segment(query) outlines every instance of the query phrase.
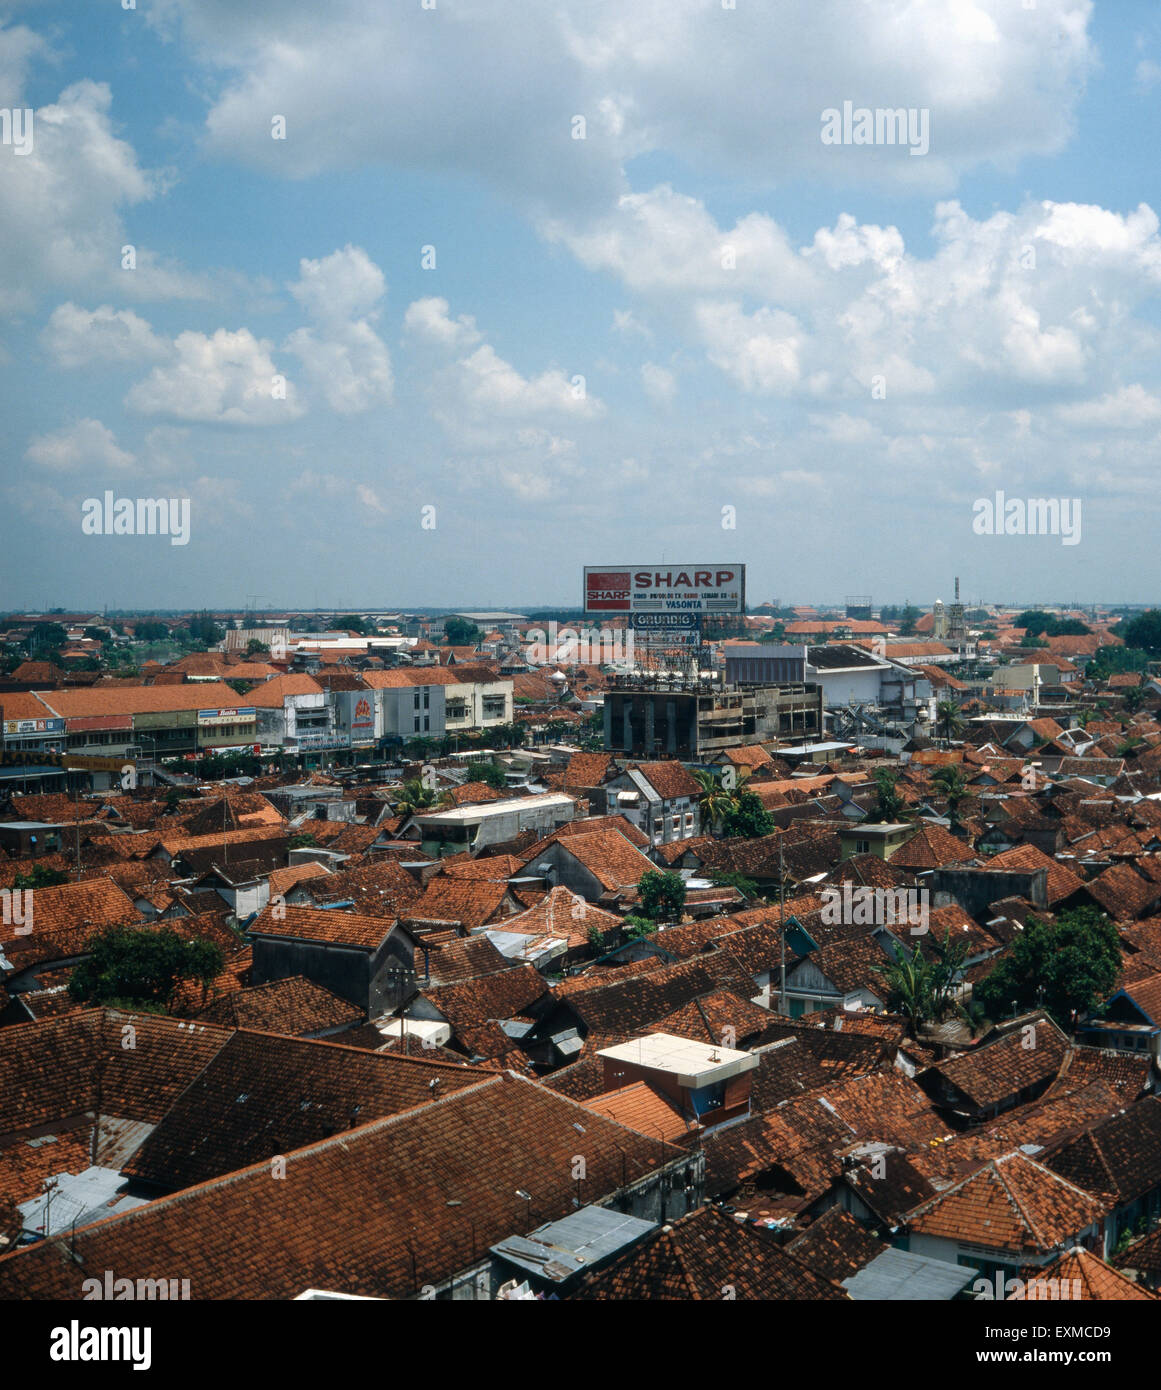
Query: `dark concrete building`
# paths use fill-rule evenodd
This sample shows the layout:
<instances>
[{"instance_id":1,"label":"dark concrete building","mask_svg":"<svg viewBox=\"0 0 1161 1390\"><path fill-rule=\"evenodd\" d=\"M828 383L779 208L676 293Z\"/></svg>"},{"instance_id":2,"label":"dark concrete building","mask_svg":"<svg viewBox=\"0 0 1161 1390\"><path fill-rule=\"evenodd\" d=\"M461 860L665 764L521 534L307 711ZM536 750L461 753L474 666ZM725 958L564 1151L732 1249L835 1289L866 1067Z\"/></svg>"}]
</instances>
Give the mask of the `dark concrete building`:
<instances>
[{"instance_id":1,"label":"dark concrete building","mask_svg":"<svg viewBox=\"0 0 1161 1390\"><path fill-rule=\"evenodd\" d=\"M821 736L823 725L821 686L813 684L726 686L701 685L664 678L618 678L604 696L604 749L640 757L668 756L696 761L737 745L772 742L782 739L800 740Z\"/></svg>"}]
</instances>

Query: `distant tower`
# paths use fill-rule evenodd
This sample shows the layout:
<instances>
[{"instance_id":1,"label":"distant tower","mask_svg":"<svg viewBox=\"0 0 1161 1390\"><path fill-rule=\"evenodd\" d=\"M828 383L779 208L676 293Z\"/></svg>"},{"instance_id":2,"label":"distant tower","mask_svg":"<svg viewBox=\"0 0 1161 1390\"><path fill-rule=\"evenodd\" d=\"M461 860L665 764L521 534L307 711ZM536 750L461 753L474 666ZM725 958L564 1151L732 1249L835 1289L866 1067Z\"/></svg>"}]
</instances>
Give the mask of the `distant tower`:
<instances>
[{"instance_id":1,"label":"distant tower","mask_svg":"<svg viewBox=\"0 0 1161 1390\"><path fill-rule=\"evenodd\" d=\"M937 599L933 606L933 623L932 636L937 641L942 641L948 634L948 624L944 605L941 599Z\"/></svg>"},{"instance_id":2,"label":"distant tower","mask_svg":"<svg viewBox=\"0 0 1161 1390\"><path fill-rule=\"evenodd\" d=\"M963 606L960 600L960 583L958 575L955 579L955 599L949 611L947 632L946 637L950 644L962 646L967 641L967 629Z\"/></svg>"}]
</instances>

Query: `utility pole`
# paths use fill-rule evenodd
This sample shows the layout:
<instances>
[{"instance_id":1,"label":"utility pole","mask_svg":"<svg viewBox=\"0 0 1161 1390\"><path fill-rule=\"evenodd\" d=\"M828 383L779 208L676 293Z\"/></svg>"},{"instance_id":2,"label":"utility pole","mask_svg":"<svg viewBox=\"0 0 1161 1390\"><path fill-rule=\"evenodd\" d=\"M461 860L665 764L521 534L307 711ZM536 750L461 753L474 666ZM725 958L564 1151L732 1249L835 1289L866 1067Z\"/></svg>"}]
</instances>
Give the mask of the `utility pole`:
<instances>
[{"instance_id":1,"label":"utility pole","mask_svg":"<svg viewBox=\"0 0 1161 1390\"><path fill-rule=\"evenodd\" d=\"M785 902L784 849L784 843L780 838L779 853L780 875L779 894L780 924L780 1014L786 1015L786 973L785 950L785 916L784 912Z\"/></svg>"}]
</instances>

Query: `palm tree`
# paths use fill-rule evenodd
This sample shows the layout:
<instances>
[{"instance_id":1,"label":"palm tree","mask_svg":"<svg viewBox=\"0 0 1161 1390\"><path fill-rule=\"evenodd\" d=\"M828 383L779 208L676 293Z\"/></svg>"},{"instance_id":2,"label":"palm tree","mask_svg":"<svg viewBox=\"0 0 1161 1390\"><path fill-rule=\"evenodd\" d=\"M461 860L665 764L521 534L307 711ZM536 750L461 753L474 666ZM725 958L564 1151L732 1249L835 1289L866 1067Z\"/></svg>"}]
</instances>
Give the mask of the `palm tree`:
<instances>
[{"instance_id":1,"label":"palm tree","mask_svg":"<svg viewBox=\"0 0 1161 1390\"><path fill-rule=\"evenodd\" d=\"M949 928L942 943L932 937L933 956L925 958L918 943L910 956L903 951L891 960L872 966L872 970L883 978L888 986L887 1006L891 1011L901 1013L907 1018L909 1035L916 1038L919 1025L929 1021L941 1021L953 1009L967 1016L954 1000L954 990L961 976L967 947L961 942L951 943Z\"/></svg>"},{"instance_id":2,"label":"palm tree","mask_svg":"<svg viewBox=\"0 0 1161 1390\"><path fill-rule=\"evenodd\" d=\"M404 815L424 811L447 804L451 799L450 792L440 791L436 788L425 785L422 781L416 779L404 783L401 797L396 806L397 814Z\"/></svg>"},{"instance_id":3,"label":"palm tree","mask_svg":"<svg viewBox=\"0 0 1161 1390\"><path fill-rule=\"evenodd\" d=\"M942 730L945 746L950 743L951 739L962 733L964 726L958 707L953 700L943 700L937 703L936 716L937 727Z\"/></svg>"},{"instance_id":4,"label":"palm tree","mask_svg":"<svg viewBox=\"0 0 1161 1390\"><path fill-rule=\"evenodd\" d=\"M888 768L879 768L873 773L877 796L877 806L875 814L867 819L869 823L894 824L910 818L912 814L897 789L898 774Z\"/></svg>"},{"instance_id":5,"label":"palm tree","mask_svg":"<svg viewBox=\"0 0 1161 1390\"><path fill-rule=\"evenodd\" d=\"M908 1021L908 1032L912 1039L916 1037L920 1024L931 1018L933 1013L933 1002L931 996L929 967L917 945L912 955L901 953L898 957L872 966L872 970L883 978L887 985L887 1008L903 1015Z\"/></svg>"},{"instance_id":6,"label":"palm tree","mask_svg":"<svg viewBox=\"0 0 1161 1390\"><path fill-rule=\"evenodd\" d=\"M738 790L749 775L751 769L743 768L739 773L735 789L727 789L720 775L707 770L697 769L692 773L700 788L699 803L702 829L719 831L723 819L736 804Z\"/></svg>"},{"instance_id":7,"label":"palm tree","mask_svg":"<svg viewBox=\"0 0 1161 1390\"><path fill-rule=\"evenodd\" d=\"M966 779L960 767L952 763L940 767L933 773L931 779L948 803L950 821L953 827L959 824L958 807L967 795L968 789Z\"/></svg>"}]
</instances>

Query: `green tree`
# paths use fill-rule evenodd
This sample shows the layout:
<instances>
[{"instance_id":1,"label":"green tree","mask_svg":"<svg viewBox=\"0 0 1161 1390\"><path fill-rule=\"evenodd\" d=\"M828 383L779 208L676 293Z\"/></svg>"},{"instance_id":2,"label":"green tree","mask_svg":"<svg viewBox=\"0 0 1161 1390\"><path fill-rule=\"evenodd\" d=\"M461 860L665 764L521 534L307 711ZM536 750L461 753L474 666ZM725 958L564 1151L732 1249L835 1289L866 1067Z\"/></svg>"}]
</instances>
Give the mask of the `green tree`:
<instances>
[{"instance_id":1,"label":"green tree","mask_svg":"<svg viewBox=\"0 0 1161 1390\"><path fill-rule=\"evenodd\" d=\"M494 790L503 790L507 785L506 769L500 764L493 761L476 765L472 770L472 780L481 781Z\"/></svg>"},{"instance_id":2,"label":"green tree","mask_svg":"<svg viewBox=\"0 0 1161 1390\"><path fill-rule=\"evenodd\" d=\"M913 636L920 614L919 610L908 602L901 611L899 631L901 636Z\"/></svg>"},{"instance_id":3,"label":"green tree","mask_svg":"<svg viewBox=\"0 0 1161 1390\"><path fill-rule=\"evenodd\" d=\"M188 620L187 629L190 639L195 642L211 646L221 642L224 636L224 630L215 623L207 609Z\"/></svg>"},{"instance_id":4,"label":"green tree","mask_svg":"<svg viewBox=\"0 0 1161 1390\"><path fill-rule=\"evenodd\" d=\"M631 914L622 919L622 928L626 943L645 939L656 934L658 922Z\"/></svg>"},{"instance_id":5,"label":"green tree","mask_svg":"<svg viewBox=\"0 0 1161 1390\"><path fill-rule=\"evenodd\" d=\"M1043 610L1025 610L1014 619L1012 626L1025 629L1026 638L1030 639L1038 636L1087 635L1091 633L1091 629L1078 619L1057 617ZM1031 645L1027 640L1023 645Z\"/></svg>"},{"instance_id":6,"label":"green tree","mask_svg":"<svg viewBox=\"0 0 1161 1390\"><path fill-rule=\"evenodd\" d=\"M53 869L41 864L36 864L28 873L19 873L15 875L13 886L18 889L33 889L61 885L69 882L68 873Z\"/></svg>"},{"instance_id":7,"label":"green tree","mask_svg":"<svg viewBox=\"0 0 1161 1390\"><path fill-rule=\"evenodd\" d=\"M447 797L449 793L442 793L436 788L428 786L418 779L411 779L404 782L400 799L396 805L397 814L403 815L421 812L434 809L443 797Z\"/></svg>"},{"instance_id":8,"label":"green tree","mask_svg":"<svg viewBox=\"0 0 1161 1390\"><path fill-rule=\"evenodd\" d=\"M358 615L350 614L335 618L335 630L349 631L361 635L365 635L374 630L372 625Z\"/></svg>"},{"instance_id":9,"label":"green tree","mask_svg":"<svg viewBox=\"0 0 1161 1390\"><path fill-rule=\"evenodd\" d=\"M699 797L700 818L702 829L707 832L720 830L725 815L736 807L736 791L724 786L724 774L717 774L706 769L693 769L693 775L700 788ZM750 769L744 768L736 784L739 788L749 773Z\"/></svg>"},{"instance_id":10,"label":"green tree","mask_svg":"<svg viewBox=\"0 0 1161 1390\"><path fill-rule=\"evenodd\" d=\"M1122 702L1127 713L1135 713L1145 700L1145 691L1140 687L1129 687L1122 693Z\"/></svg>"},{"instance_id":11,"label":"green tree","mask_svg":"<svg viewBox=\"0 0 1161 1390\"><path fill-rule=\"evenodd\" d=\"M444 626L443 644L454 646L475 646L483 635L480 628L468 619L453 616L447 619Z\"/></svg>"},{"instance_id":12,"label":"green tree","mask_svg":"<svg viewBox=\"0 0 1161 1390\"><path fill-rule=\"evenodd\" d=\"M922 1024L941 1021L954 1007L954 990L961 976L967 947L963 942L951 942L949 929L942 944L933 939L927 955L918 943L911 954L901 950L894 958L871 967L887 984L887 1006L890 1011L901 1014L908 1019L908 1030L913 1038Z\"/></svg>"},{"instance_id":13,"label":"green tree","mask_svg":"<svg viewBox=\"0 0 1161 1390\"><path fill-rule=\"evenodd\" d=\"M758 898L759 892L757 883L749 879L739 872L730 870L715 870L710 872L708 876L711 883L718 886L726 886L733 887L749 899Z\"/></svg>"},{"instance_id":14,"label":"green tree","mask_svg":"<svg viewBox=\"0 0 1161 1390\"><path fill-rule=\"evenodd\" d=\"M247 641L246 655L268 654L270 651L270 646L255 638L252 638Z\"/></svg>"},{"instance_id":15,"label":"green tree","mask_svg":"<svg viewBox=\"0 0 1161 1390\"><path fill-rule=\"evenodd\" d=\"M954 738L958 737L963 731L964 725L959 708L953 700L942 700L937 703L936 712L936 724L946 745Z\"/></svg>"},{"instance_id":16,"label":"green tree","mask_svg":"<svg viewBox=\"0 0 1161 1390\"><path fill-rule=\"evenodd\" d=\"M1126 647L1140 648L1154 656L1161 652L1161 610L1151 609L1128 621L1119 624L1115 633L1124 640Z\"/></svg>"},{"instance_id":17,"label":"green tree","mask_svg":"<svg viewBox=\"0 0 1161 1390\"><path fill-rule=\"evenodd\" d=\"M877 797L877 804L874 814L867 818L869 823L895 824L910 818L911 814L897 788L898 774L889 768L879 768L873 773Z\"/></svg>"},{"instance_id":18,"label":"green tree","mask_svg":"<svg viewBox=\"0 0 1161 1390\"><path fill-rule=\"evenodd\" d=\"M738 792L731 805L722 816L722 834L728 838L756 838L773 834L777 827L772 817L756 794L750 791L744 790Z\"/></svg>"},{"instance_id":19,"label":"green tree","mask_svg":"<svg viewBox=\"0 0 1161 1390\"><path fill-rule=\"evenodd\" d=\"M1110 644L1100 648L1085 668L1085 679L1100 682L1106 681L1111 675L1127 673L1144 673L1150 661L1154 659L1150 651L1140 648Z\"/></svg>"},{"instance_id":20,"label":"green tree","mask_svg":"<svg viewBox=\"0 0 1161 1390\"><path fill-rule=\"evenodd\" d=\"M36 623L29 633L24 646L30 659L49 660L64 646L68 639L66 629L58 623Z\"/></svg>"},{"instance_id":21,"label":"green tree","mask_svg":"<svg viewBox=\"0 0 1161 1390\"><path fill-rule=\"evenodd\" d=\"M938 789L948 803L950 820L954 826L959 824L958 809L968 793L968 785L962 769L958 765L949 764L938 767L932 775L931 781Z\"/></svg>"},{"instance_id":22,"label":"green tree","mask_svg":"<svg viewBox=\"0 0 1161 1390\"><path fill-rule=\"evenodd\" d=\"M1063 1029L1072 1030L1075 1015L1095 1013L1113 989L1119 974L1121 959L1120 941L1114 924L1096 909L1086 906L1062 913L1054 924L1030 917L1008 953L974 991L975 998L993 1019L1042 1006Z\"/></svg>"},{"instance_id":23,"label":"green tree","mask_svg":"<svg viewBox=\"0 0 1161 1390\"><path fill-rule=\"evenodd\" d=\"M90 955L76 967L69 983L69 994L76 1001L97 1004L117 1002L133 1006L170 1009L176 992L184 980L199 980L204 991L224 968L224 953L216 943L203 939L184 940L170 927L155 929L116 927L103 933L90 943Z\"/></svg>"},{"instance_id":24,"label":"green tree","mask_svg":"<svg viewBox=\"0 0 1161 1390\"><path fill-rule=\"evenodd\" d=\"M644 915L652 921L680 921L684 908L687 886L679 873L648 870L643 873L638 885L638 893Z\"/></svg>"}]
</instances>

